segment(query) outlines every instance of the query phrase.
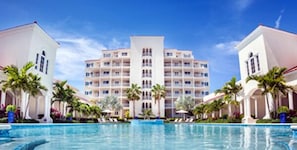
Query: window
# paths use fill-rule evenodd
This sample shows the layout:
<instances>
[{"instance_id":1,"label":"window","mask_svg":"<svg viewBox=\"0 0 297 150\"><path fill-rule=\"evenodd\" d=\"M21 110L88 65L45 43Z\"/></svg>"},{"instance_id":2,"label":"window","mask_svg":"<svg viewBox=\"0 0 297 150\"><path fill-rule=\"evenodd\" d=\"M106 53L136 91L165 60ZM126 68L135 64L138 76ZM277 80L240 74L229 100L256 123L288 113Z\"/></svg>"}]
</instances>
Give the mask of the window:
<instances>
[{"instance_id":1,"label":"window","mask_svg":"<svg viewBox=\"0 0 297 150\"><path fill-rule=\"evenodd\" d=\"M185 61L184 66L190 66L190 62L186 62Z\"/></svg>"},{"instance_id":2,"label":"window","mask_svg":"<svg viewBox=\"0 0 297 150\"><path fill-rule=\"evenodd\" d=\"M166 55L168 56L172 56L174 55L170 52L167 52Z\"/></svg>"},{"instance_id":3,"label":"window","mask_svg":"<svg viewBox=\"0 0 297 150\"><path fill-rule=\"evenodd\" d=\"M48 65L49 61L47 59L46 64L46 70L45 72L47 75L48 71Z\"/></svg>"},{"instance_id":4,"label":"window","mask_svg":"<svg viewBox=\"0 0 297 150\"><path fill-rule=\"evenodd\" d=\"M37 52L36 56L35 67L36 70L38 67L38 62L39 54Z\"/></svg>"},{"instance_id":5,"label":"window","mask_svg":"<svg viewBox=\"0 0 297 150\"><path fill-rule=\"evenodd\" d=\"M185 75L189 76L191 73L189 72L185 72Z\"/></svg>"},{"instance_id":6,"label":"window","mask_svg":"<svg viewBox=\"0 0 297 150\"><path fill-rule=\"evenodd\" d=\"M87 68L92 67L93 67L93 63L87 63L86 66Z\"/></svg>"},{"instance_id":7,"label":"window","mask_svg":"<svg viewBox=\"0 0 297 150\"><path fill-rule=\"evenodd\" d=\"M104 53L103 57L111 57L111 54L109 53L105 54Z\"/></svg>"},{"instance_id":8,"label":"window","mask_svg":"<svg viewBox=\"0 0 297 150\"><path fill-rule=\"evenodd\" d=\"M104 70L103 75L109 75L109 71L105 71Z\"/></svg>"},{"instance_id":9,"label":"window","mask_svg":"<svg viewBox=\"0 0 297 150\"><path fill-rule=\"evenodd\" d=\"M119 94L119 91L117 90L113 92L116 94Z\"/></svg>"},{"instance_id":10,"label":"window","mask_svg":"<svg viewBox=\"0 0 297 150\"><path fill-rule=\"evenodd\" d=\"M185 81L185 84L190 85L191 83L191 81Z\"/></svg>"},{"instance_id":11,"label":"window","mask_svg":"<svg viewBox=\"0 0 297 150\"><path fill-rule=\"evenodd\" d=\"M255 67L254 58L252 58L251 61L251 67L252 73L255 73L256 69L255 71Z\"/></svg>"},{"instance_id":12,"label":"window","mask_svg":"<svg viewBox=\"0 0 297 150\"><path fill-rule=\"evenodd\" d=\"M40 65L39 71L42 72L43 72L44 64L44 58L45 57L41 56Z\"/></svg>"},{"instance_id":13,"label":"window","mask_svg":"<svg viewBox=\"0 0 297 150\"><path fill-rule=\"evenodd\" d=\"M103 90L103 94L109 94L109 91L107 90Z\"/></svg>"},{"instance_id":14,"label":"window","mask_svg":"<svg viewBox=\"0 0 297 150\"><path fill-rule=\"evenodd\" d=\"M109 66L110 64L110 62L104 62L104 66Z\"/></svg>"},{"instance_id":15,"label":"window","mask_svg":"<svg viewBox=\"0 0 297 150\"><path fill-rule=\"evenodd\" d=\"M122 56L127 56L127 52L122 52Z\"/></svg>"},{"instance_id":16,"label":"window","mask_svg":"<svg viewBox=\"0 0 297 150\"><path fill-rule=\"evenodd\" d=\"M190 90L186 90L185 93L186 94L191 94L191 91Z\"/></svg>"},{"instance_id":17,"label":"window","mask_svg":"<svg viewBox=\"0 0 297 150\"><path fill-rule=\"evenodd\" d=\"M259 57L260 56L256 55L256 58L258 71L260 71L260 68Z\"/></svg>"},{"instance_id":18,"label":"window","mask_svg":"<svg viewBox=\"0 0 297 150\"><path fill-rule=\"evenodd\" d=\"M208 77L208 73L204 73L204 77Z\"/></svg>"},{"instance_id":19,"label":"window","mask_svg":"<svg viewBox=\"0 0 297 150\"><path fill-rule=\"evenodd\" d=\"M102 84L109 84L109 81L107 80L102 82L104 83Z\"/></svg>"},{"instance_id":20,"label":"window","mask_svg":"<svg viewBox=\"0 0 297 150\"><path fill-rule=\"evenodd\" d=\"M175 95L179 95L179 91L175 91L175 93L174 91Z\"/></svg>"},{"instance_id":21,"label":"window","mask_svg":"<svg viewBox=\"0 0 297 150\"><path fill-rule=\"evenodd\" d=\"M178 85L179 83L179 81L175 81L175 85Z\"/></svg>"},{"instance_id":22,"label":"window","mask_svg":"<svg viewBox=\"0 0 297 150\"><path fill-rule=\"evenodd\" d=\"M207 68L207 64L200 64L200 67L203 68Z\"/></svg>"},{"instance_id":23,"label":"window","mask_svg":"<svg viewBox=\"0 0 297 150\"><path fill-rule=\"evenodd\" d=\"M88 71L86 74L86 77L90 76L89 75Z\"/></svg>"},{"instance_id":24,"label":"window","mask_svg":"<svg viewBox=\"0 0 297 150\"><path fill-rule=\"evenodd\" d=\"M260 63L259 56L257 55L252 54L254 53L250 53L248 57L249 57L247 61L246 60L246 64L247 72L248 76L257 72L260 71Z\"/></svg>"}]
</instances>

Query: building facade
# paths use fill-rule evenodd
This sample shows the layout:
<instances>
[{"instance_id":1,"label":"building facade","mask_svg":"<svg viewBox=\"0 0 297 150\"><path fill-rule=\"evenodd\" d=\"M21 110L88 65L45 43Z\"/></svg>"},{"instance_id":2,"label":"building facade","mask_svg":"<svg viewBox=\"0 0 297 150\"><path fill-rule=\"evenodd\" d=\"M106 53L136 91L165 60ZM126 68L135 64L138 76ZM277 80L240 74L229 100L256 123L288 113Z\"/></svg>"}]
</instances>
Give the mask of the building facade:
<instances>
[{"instance_id":1,"label":"building facade","mask_svg":"<svg viewBox=\"0 0 297 150\"><path fill-rule=\"evenodd\" d=\"M38 119L42 122L52 122L52 119L50 117L50 108L52 93L52 85L53 77L56 55L56 51L59 46L59 44L54 40L35 22L30 24L19 26L4 30L0 31L0 64L1 68L10 65L14 65L21 68L30 61L35 63L34 69L28 70L34 74L38 74L41 78L41 84L45 86L48 90L38 94L37 96L28 99L28 93L22 93L22 98L20 106L21 110L20 110L24 115L25 107L24 107L30 100L30 103L26 118ZM3 92L0 84L1 96L0 102L2 106L14 103L12 100L15 95L10 90L4 91ZM0 70L0 80L5 80L7 77ZM38 116L43 116L42 118L38 118Z\"/></svg>"},{"instance_id":2,"label":"building facade","mask_svg":"<svg viewBox=\"0 0 297 150\"><path fill-rule=\"evenodd\" d=\"M248 123L254 120L250 117L253 116L257 119L270 118L270 112L274 110L274 103L271 95L262 95L262 90L258 88L258 84L256 81L252 81L246 82L246 78L251 75L261 75L265 74L275 66L280 67L284 67L288 69L284 75L288 85L292 86L295 90L297 86L297 59L295 58L297 55L297 34L292 33L260 25L262 26L257 27L257 28L241 41L237 47L239 59L241 80L237 82L242 84L243 88L238 99L240 102L240 113L244 114L243 122ZM289 91L287 95L283 95L279 97L279 102L280 106L288 106L292 110L297 109L297 94L293 91ZM204 102L210 102L218 97L210 93L210 95L204 98ZM264 101L266 96L268 99L268 104Z\"/></svg>"},{"instance_id":3,"label":"building facade","mask_svg":"<svg viewBox=\"0 0 297 150\"><path fill-rule=\"evenodd\" d=\"M166 98L160 101L161 106L160 117L175 117L175 105L174 103L179 96L190 96L194 98L197 103L201 102L204 95L209 94L209 77L208 62L195 60L191 51L184 51L173 49L164 49L164 37L160 36L132 36L130 39L130 48L111 50L102 50L103 57L95 60L86 60L85 79L85 94L99 101L109 95L117 96L123 106L123 111L114 113L122 116L126 111L133 112L133 106L129 104L129 100L126 95L126 91L132 83L138 84L141 88L142 93L140 101L136 101L136 115L141 114L143 109L151 109L156 116L158 110L157 105L153 100L151 90L153 85L158 84L166 86Z\"/></svg>"}]
</instances>

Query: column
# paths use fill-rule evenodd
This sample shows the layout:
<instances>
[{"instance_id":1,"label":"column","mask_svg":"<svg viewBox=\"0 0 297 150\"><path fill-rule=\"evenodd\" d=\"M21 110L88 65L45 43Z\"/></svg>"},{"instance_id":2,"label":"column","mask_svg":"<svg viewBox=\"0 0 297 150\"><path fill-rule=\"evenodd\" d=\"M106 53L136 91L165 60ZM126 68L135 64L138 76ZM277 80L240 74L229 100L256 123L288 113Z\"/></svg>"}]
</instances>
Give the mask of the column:
<instances>
[{"instance_id":1,"label":"column","mask_svg":"<svg viewBox=\"0 0 297 150\"><path fill-rule=\"evenodd\" d=\"M250 97L249 97L247 98L246 99L246 106L247 104L246 109L247 109L246 111L246 115L249 119L251 117L251 113L250 104Z\"/></svg>"},{"instance_id":2,"label":"column","mask_svg":"<svg viewBox=\"0 0 297 150\"><path fill-rule=\"evenodd\" d=\"M0 106L3 107L1 106L5 106L6 96L6 92L5 91L1 91L1 102Z\"/></svg>"},{"instance_id":3,"label":"column","mask_svg":"<svg viewBox=\"0 0 297 150\"><path fill-rule=\"evenodd\" d=\"M243 110L243 104L241 100L240 102L240 114L244 113Z\"/></svg>"},{"instance_id":4,"label":"column","mask_svg":"<svg viewBox=\"0 0 297 150\"><path fill-rule=\"evenodd\" d=\"M257 98L254 99L255 109L255 118L258 118L258 109L257 104L258 106L257 102Z\"/></svg>"},{"instance_id":5,"label":"column","mask_svg":"<svg viewBox=\"0 0 297 150\"><path fill-rule=\"evenodd\" d=\"M249 123L249 119L251 119L250 104L250 97L245 97L244 100L244 104L245 102L244 107L245 107L244 112L244 117L242 121L244 122L242 123Z\"/></svg>"},{"instance_id":6,"label":"column","mask_svg":"<svg viewBox=\"0 0 297 150\"><path fill-rule=\"evenodd\" d=\"M289 108L291 110L295 109L294 108L293 99L293 92L291 91L289 91L288 94Z\"/></svg>"},{"instance_id":7,"label":"column","mask_svg":"<svg viewBox=\"0 0 297 150\"><path fill-rule=\"evenodd\" d=\"M265 103L265 117L264 115L263 119L271 119L269 107L268 104L269 106L269 99L267 103L267 95L268 94L264 95Z\"/></svg>"},{"instance_id":8,"label":"column","mask_svg":"<svg viewBox=\"0 0 297 150\"><path fill-rule=\"evenodd\" d=\"M36 98L36 102L35 105L36 103L35 108L35 116L36 114L35 118L38 118L39 110L39 106L38 108L39 104L39 101L41 96L39 96Z\"/></svg>"},{"instance_id":9,"label":"column","mask_svg":"<svg viewBox=\"0 0 297 150\"><path fill-rule=\"evenodd\" d=\"M51 95L48 91L45 95L45 99L44 106L45 104L44 111L44 117L42 119L43 122L52 123L53 121L51 117L50 116L50 104L51 102L50 101Z\"/></svg>"},{"instance_id":10,"label":"column","mask_svg":"<svg viewBox=\"0 0 297 150\"><path fill-rule=\"evenodd\" d=\"M221 119L222 115L222 109L220 109L219 112L219 116Z\"/></svg>"}]
</instances>

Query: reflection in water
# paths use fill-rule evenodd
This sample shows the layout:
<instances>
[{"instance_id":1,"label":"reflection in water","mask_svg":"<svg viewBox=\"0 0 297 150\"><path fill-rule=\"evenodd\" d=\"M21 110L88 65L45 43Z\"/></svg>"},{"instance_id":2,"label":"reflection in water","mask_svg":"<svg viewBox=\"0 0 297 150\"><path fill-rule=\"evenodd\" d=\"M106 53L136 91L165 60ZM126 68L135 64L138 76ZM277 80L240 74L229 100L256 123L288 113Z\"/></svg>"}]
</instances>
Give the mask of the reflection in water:
<instances>
[{"instance_id":1,"label":"reflection in water","mask_svg":"<svg viewBox=\"0 0 297 150\"><path fill-rule=\"evenodd\" d=\"M223 149L234 150L241 149L250 150L265 149L269 150L280 149L297 149L297 139L292 138L292 134L289 128L272 127L238 126L233 126L205 124L185 124L182 123L178 124L152 125L140 125L132 126L128 124L99 124L75 126L57 126L50 128L42 128L38 129L34 128L19 129L15 129L10 132L11 135L19 139L29 139L44 138L50 142L40 146L36 149L44 150L49 149L109 149L156 149L160 150L167 149L197 149L202 150ZM0 145L0 149L9 149L6 147Z\"/></svg>"}]
</instances>

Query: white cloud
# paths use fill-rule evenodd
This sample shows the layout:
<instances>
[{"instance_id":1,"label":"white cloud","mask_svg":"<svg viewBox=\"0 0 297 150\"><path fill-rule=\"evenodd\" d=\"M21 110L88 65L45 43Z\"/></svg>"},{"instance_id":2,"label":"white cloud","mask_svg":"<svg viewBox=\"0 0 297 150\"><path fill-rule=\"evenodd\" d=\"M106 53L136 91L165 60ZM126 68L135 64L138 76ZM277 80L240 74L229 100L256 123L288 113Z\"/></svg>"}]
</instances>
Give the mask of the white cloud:
<instances>
[{"instance_id":1,"label":"white cloud","mask_svg":"<svg viewBox=\"0 0 297 150\"><path fill-rule=\"evenodd\" d=\"M106 47L102 44L93 39L81 37L80 38L70 37L62 37L64 38L55 39L60 43L61 47L57 50L56 61L55 74L55 78L61 80L66 80L72 85L76 87L81 90L84 84L83 79L84 81L84 78L85 60L94 59L98 59L101 55L101 51L102 49L106 49ZM73 83L80 84L78 85L73 85Z\"/></svg>"},{"instance_id":2,"label":"white cloud","mask_svg":"<svg viewBox=\"0 0 297 150\"><path fill-rule=\"evenodd\" d=\"M113 38L108 44L108 48L111 49L126 48L130 45L126 42L121 42L115 38Z\"/></svg>"},{"instance_id":3,"label":"white cloud","mask_svg":"<svg viewBox=\"0 0 297 150\"><path fill-rule=\"evenodd\" d=\"M241 41L228 41L230 42L219 43L214 46L215 49L222 51L226 54L233 55L237 54L238 52L236 48L235 48L239 43Z\"/></svg>"},{"instance_id":4,"label":"white cloud","mask_svg":"<svg viewBox=\"0 0 297 150\"><path fill-rule=\"evenodd\" d=\"M246 9L246 8L252 4L253 0L235 0L235 6L237 10L242 11Z\"/></svg>"},{"instance_id":5,"label":"white cloud","mask_svg":"<svg viewBox=\"0 0 297 150\"><path fill-rule=\"evenodd\" d=\"M283 14L285 10L284 9L280 11L280 15L279 16L275 22L275 28L279 28L280 26L281 21L282 17L282 13Z\"/></svg>"}]
</instances>

